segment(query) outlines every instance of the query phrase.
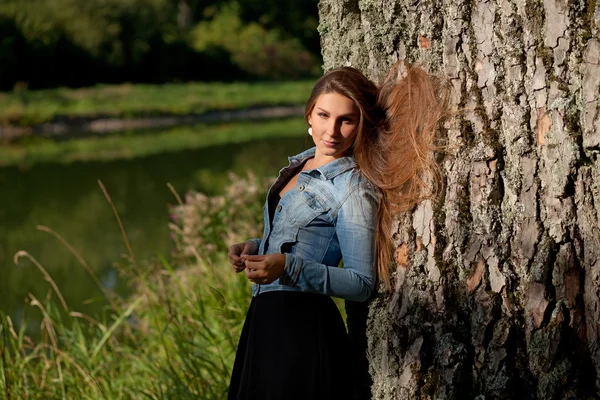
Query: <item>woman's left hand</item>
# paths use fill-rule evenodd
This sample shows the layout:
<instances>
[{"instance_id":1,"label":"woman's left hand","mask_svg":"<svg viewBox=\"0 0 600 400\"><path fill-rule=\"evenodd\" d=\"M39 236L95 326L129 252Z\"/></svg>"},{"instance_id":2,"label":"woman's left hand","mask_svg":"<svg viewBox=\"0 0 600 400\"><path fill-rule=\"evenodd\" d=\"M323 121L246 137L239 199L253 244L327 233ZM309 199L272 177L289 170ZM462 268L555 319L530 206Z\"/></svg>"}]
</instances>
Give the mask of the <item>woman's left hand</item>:
<instances>
[{"instance_id":1,"label":"woman's left hand","mask_svg":"<svg viewBox=\"0 0 600 400\"><path fill-rule=\"evenodd\" d=\"M283 254L269 254L265 255L246 255L244 256L246 268L245 269L245 273L248 279L252 282L260 284L270 284L281 276L285 267L286 256Z\"/></svg>"}]
</instances>

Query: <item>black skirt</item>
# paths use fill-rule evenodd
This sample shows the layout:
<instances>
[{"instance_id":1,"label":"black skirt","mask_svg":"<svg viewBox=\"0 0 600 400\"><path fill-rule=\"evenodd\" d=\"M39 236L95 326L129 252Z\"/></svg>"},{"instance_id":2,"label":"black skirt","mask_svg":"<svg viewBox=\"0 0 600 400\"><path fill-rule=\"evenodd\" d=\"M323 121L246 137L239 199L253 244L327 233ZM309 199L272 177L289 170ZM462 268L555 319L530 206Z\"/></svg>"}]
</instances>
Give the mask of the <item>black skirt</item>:
<instances>
[{"instance_id":1,"label":"black skirt","mask_svg":"<svg viewBox=\"0 0 600 400\"><path fill-rule=\"evenodd\" d=\"M238 347L228 395L228 400L317 400L350 399L353 373L348 346L348 338L343 321L332 299L324 295L285 291L273 291L261 294L253 298L247 314Z\"/></svg>"}]
</instances>

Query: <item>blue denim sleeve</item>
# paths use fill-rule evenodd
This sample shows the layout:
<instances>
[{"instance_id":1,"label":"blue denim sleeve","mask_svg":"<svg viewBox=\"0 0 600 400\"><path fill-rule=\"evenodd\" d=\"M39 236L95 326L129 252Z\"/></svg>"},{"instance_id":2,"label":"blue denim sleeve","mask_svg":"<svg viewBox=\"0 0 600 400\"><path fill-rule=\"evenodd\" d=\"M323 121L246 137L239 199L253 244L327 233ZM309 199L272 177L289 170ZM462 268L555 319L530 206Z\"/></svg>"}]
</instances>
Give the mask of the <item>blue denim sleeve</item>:
<instances>
[{"instance_id":1,"label":"blue denim sleeve","mask_svg":"<svg viewBox=\"0 0 600 400\"><path fill-rule=\"evenodd\" d=\"M374 193L360 185L348 197L339 210L335 229L339 240L343 263L343 269L336 266L328 266L316 262L304 260L297 255L286 253L286 263L283 276L279 280L281 284L298 287L304 291L310 291L354 301L364 301L368 299L373 291L376 279L374 267L375 259L375 228L377 217L377 200Z\"/></svg>"}]
</instances>

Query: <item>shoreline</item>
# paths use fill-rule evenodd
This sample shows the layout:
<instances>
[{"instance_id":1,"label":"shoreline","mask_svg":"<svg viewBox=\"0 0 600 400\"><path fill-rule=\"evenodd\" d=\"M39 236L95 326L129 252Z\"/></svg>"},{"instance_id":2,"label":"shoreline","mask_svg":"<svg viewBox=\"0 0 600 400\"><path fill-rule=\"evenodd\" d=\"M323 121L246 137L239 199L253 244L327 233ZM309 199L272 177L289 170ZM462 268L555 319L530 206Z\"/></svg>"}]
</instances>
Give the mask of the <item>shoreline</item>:
<instances>
[{"instance_id":1,"label":"shoreline","mask_svg":"<svg viewBox=\"0 0 600 400\"><path fill-rule=\"evenodd\" d=\"M164 128L202 123L217 123L245 121L273 119L302 116L304 112L304 105L287 105L279 106L253 107L242 109L211 111L202 114L172 115L126 119L122 118L106 117L88 118L78 117L30 126L0 125L0 142L10 142L28 136L52 137L58 139L65 139L73 137L82 137L105 134L127 130L155 128Z\"/></svg>"}]
</instances>

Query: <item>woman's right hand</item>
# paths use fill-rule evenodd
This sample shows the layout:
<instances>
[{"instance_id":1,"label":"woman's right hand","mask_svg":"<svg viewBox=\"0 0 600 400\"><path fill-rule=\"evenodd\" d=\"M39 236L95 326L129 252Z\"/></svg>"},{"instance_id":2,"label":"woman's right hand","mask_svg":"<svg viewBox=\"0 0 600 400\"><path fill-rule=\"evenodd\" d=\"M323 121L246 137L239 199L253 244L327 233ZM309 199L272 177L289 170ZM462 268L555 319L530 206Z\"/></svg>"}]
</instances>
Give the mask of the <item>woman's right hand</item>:
<instances>
[{"instance_id":1,"label":"woman's right hand","mask_svg":"<svg viewBox=\"0 0 600 400\"><path fill-rule=\"evenodd\" d=\"M229 261L233 267L234 271L238 273L245 269L245 261L244 256L249 255L256 255L258 252L258 247L254 241L246 241L246 242L234 244L235 245L230 246L228 254Z\"/></svg>"}]
</instances>

